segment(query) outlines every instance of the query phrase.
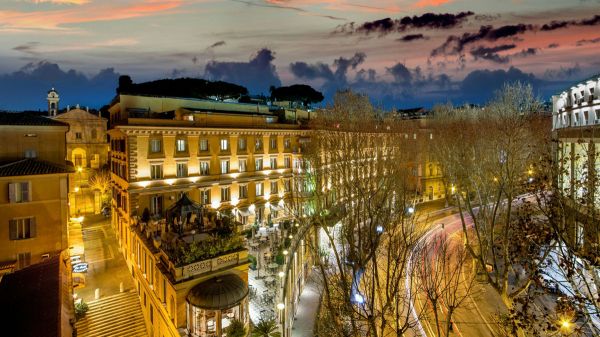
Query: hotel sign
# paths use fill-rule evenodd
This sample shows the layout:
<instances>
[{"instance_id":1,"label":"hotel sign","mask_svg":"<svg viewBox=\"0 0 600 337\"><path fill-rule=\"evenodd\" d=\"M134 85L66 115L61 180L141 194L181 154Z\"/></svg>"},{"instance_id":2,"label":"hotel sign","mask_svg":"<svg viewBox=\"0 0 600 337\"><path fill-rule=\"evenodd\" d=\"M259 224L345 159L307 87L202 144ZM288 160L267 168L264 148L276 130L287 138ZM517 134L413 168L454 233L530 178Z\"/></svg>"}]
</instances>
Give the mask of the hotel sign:
<instances>
[{"instance_id":1,"label":"hotel sign","mask_svg":"<svg viewBox=\"0 0 600 337\"><path fill-rule=\"evenodd\" d=\"M238 253L234 253L207 260L201 261L187 265L183 266L182 271L182 277L185 278L219 269L229 266L234 265L238 263L239 259Z\"/></svg>"}]
</instances>

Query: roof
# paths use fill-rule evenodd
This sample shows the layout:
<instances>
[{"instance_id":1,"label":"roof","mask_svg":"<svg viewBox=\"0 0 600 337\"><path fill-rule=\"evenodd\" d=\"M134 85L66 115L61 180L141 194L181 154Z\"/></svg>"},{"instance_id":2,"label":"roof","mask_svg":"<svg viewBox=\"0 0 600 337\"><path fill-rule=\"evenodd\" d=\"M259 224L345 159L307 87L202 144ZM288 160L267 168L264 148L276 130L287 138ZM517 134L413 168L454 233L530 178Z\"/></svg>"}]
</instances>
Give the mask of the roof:
<instances>
[{"instance_id":1,"label":"roof","mask_svg":"<svg viewBox=\"0 0 600 337\"><path fill-rule=\"evenodd\" d=\"M227 274L215 277L198 284L191 289L187 296L187 301L196 307L209 310L225 310L233 307L239 304L245 299L248 294L248 285L238 276L234 274Z\"/></svg>"},{"instance_id":2,"label":"roof","mask_svg":"<svg viewBox=\"0 0 600 337\"><path fill-rule=\"evenodd\" d=\"M61 121L74 120L103 120L102 118L96 115L84 110L77 108L73 109L71 109L68 111L60 114L53 118L55 120Z\"/></svg>"},{"instance_id":3,"label":"roof","mask_svg":"<svg viewBox=\"0 0 600 337\"><path fill-rule=\"evenodd\" d=\"M60 256L57 255L47 260L4 276L0 282L0 302L3 308L11 308L0 315L0 325L6 329L10 327L16 328L20 337L37 337L42 336L49 337L60 336L61 317L60 270Z\"/></svg>"},{"instance_id":4,"label":"roof","mask_svg":"<svg viewBox=\"0 0 600 337\"><path fill-rule=\"evenodd\" d=\"M69 126L62 122L54 120L50 118L36 114L23 112L19 113L5 112L0 112L0 125L20 125L53 126Z\"/></svg>"},{"instance_id":5,"label":"roof","mask_svg":"<svg viewBox=\"0 0 600 337\"><path fill-rule=\"evenodd\" d=\"M65 173L74 172L74 168L66 163L62 165L46 161L33 158L28 158L6 163L0 163L0 177L14 176L35 175Z\"/></svg>"}]
</instances>

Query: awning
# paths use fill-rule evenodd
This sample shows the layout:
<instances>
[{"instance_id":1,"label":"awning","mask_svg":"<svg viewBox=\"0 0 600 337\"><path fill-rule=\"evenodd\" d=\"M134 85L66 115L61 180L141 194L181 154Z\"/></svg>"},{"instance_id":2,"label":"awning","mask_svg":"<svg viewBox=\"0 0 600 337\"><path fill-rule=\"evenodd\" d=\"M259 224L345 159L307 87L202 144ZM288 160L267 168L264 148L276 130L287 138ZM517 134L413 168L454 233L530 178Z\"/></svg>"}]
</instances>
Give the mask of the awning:
<instances>
[{"instance_id":1,"label":"awning","mask_svg":"<svg viewBox=\"0 0 600 337\"><path fill-rule=\"evenodd\" d=\"M187 296L188 303L200 309L213 310L224 310L229 309L238 305L248 296L248 285L238 276L234 274L227 274L215 277L198 284L191 289Z\"/></svg>"}]
</instances>

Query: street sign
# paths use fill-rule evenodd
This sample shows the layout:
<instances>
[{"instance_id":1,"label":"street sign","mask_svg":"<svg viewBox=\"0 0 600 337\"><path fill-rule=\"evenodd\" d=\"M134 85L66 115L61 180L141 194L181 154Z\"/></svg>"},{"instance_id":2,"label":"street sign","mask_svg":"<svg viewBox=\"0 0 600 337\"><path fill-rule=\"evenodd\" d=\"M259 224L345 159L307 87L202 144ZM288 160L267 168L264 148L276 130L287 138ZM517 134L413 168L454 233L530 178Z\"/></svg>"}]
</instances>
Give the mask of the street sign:
<instances>
[{"instance_id":1,"label":"street sign","mask_svg":"<svg viewBox=\"0 0 600 337\"><path fill-rule=\"evenodd\" d=\"M74 264L72 267L72 272L77 273L82 273L87 271L88 269L88 263L84 262L79 262L81 263Z\"/></svg>"}]
</instances>

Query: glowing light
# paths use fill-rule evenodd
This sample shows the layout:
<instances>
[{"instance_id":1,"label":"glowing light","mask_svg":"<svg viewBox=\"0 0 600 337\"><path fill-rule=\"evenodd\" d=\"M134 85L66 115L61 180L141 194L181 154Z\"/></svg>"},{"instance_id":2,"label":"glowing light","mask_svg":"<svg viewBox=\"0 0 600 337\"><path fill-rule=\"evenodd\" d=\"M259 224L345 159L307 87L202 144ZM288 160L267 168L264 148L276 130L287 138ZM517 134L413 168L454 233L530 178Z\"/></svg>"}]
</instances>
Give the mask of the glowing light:
<instances>
[{"instance_id":1,"label":"glowing light","mask_svg":"<svg viewBox=\"0 0 600 337\"><path fill-rule=\"evenodd\" d=\"M456 189L456 187L454 186L451 187L451 192L454 193L455 193Z\"/></svg>"},{"instance_id":2,"label":"glowing light","mask_svg":"<svg viewBox=\"0 0 600 337\"><path fill-rule=\"evenodd\" d=\"M216 200L213 200L211 204L212 208L216 209L220 206L220 202Z\"/></svg>"},{"instance_id":3,"label":"glowing light","mask_svg":"<svg viewBox=\"0 0 600 337\"><path fill-rule=\"evenodd\" d=\"M175 183L176 179L167 179L166 178L165 183L169 185L173 185Z\"/></svg>"},{"instance_id":4,"label":"glowing light","mask_svg":"<svg viewBox=\"0 0 600 337\"><path fill-rule=\"evenodd\" d=\"M376 227L376 232L378 233L382 233L384 231L383 226L379 225L377 226Z\"/></svg>"},{"instance_id":5,"label":"glowing light","mask_svg":"<svg viewBox=\"0 0 600 337\"><path fill-rule=\"evenodd\" d=\"M268 200L265 204L265 207L268 208L272 205L271 204Z\"/></svg>"},{"instance_id":6,"label":"glowing light","mask_svg":"<svg viewBox=\"0 0 600 337\"><path fill-rule=\"evenodd\" d=\"M253 204L251 204L248 209L251 213L254 213L256 208L257 207Z\"/></svg>"},{"instance_id":7,"label":"glowing light","mask_svg":"<svg viewBox=\"0 0 600 337\"><path fill-rule=\"evenodd\" d=\"M142 187L143 188L145 188L150 185L150 181L142 181L137 183L139 184L138 185Z\"/></svg>"},{"instance_id":8,"label":"glowing light","mask_svg":"<svg viewBox=\"0 0 600 337\"><path fill-rule=\"evenodd\" d=\"M231 205L235 206L239 203L239 199L237 197L233 197L235 198L232 198L231 203L230 201Z\"/></svg>"},{"instance_id":9,"label":"glowing light","mask_svg":"<svg viewBox=\"0 0 600 337\"><path fill-rule=\"evenodd\" d=\"M283 303L278 303L277 305L277 309L282 310L285 308L285 304Z\"/></svg>"},{"instance_id":10,"label":"glowing light","mask_svg":"<svg viewBox=\"0 0 600 337\"><path fill-rule=\"evenodd\" d=\"M290 238L288 239L293 239L293 235L290 234L288 237Z\"/></svg>"},{"instance_id":11,"label":"glowing light","mask_svg":"<svg viewBox=\"0 0 600 337\"><path fill-rule=\"evenodd\" d=\"M193 183L196 183L199 179L199 177L189 177L189 181Z\"/></svg>"},{"instance_id":12,"label":"glowing light","mask_svg":"<svg viewBox=\"0 0 600 337\"><path fill-rule=\"evenodd\" d=\"M561 329L566 330L570 330L572 324L569 320L565 319L562 319L560 323Z\"/></svg>"},{"instance_id":13,"label":"glowing light","mask_svg":"<svg viewBox=\"0 0 600 337\"><path fill-rule=\"evenodd\" d=\"M231 173L230 176L234 179L236 179L239 175L239 173Z\"/></svg>"},{"instance_id":14,"label":"glowing light","mask_svg":"<svg viewBox=\"0 0 600 337\"><path fill-rule=\"evenodd\" d=\"M285 204L283 199L280 199L278 203L279 206L281 207L285 206L283 205Z\"/></svg>"},{"instance_id":15,"label":"glowing light","mask_svg":"<svg viewBox=\"0 0 600 337\"><path fill-rule=\"evenodd\" d=\"M286 275L285 274L283 271L280 271L278 274L279 277L282 278Z\"/></svg>"},{"instance_id":16,"label":"glowing light","mask_svg":"<svg viewBox=\"0 0 600 337\"><path fill-rule=\"evenodd\" d=\"M78 165L77 170L80 174L83 170L84 169L80 166L79 167Z\"/></svg>"},{"instance_id":17,"label":"glowing light","mask_svg":"<svg viewBox=\"0 0 600 337\"><path fill-rule=\"evenodd\" d=\"M263 173L265 175L270 175L271 174L271 170L264 170Z\"/></svg>"},{"instance_id":18,"label":"glowing light","mask_svg":"<svg viewBox=\"0 0 600 337\"><path fill-rule=\"evenodd\" d=\"M270 195L271 197L270 193L265 193L264 196L265 199L270 199Z\"/></svg>"},{"instance_id":19,"label":"glowing light","mask_svg":"<svg viewBox=\"0 0 600 337\"><path fill-rule=\"evenodd\" d=\"M357 293L355 294L354 295L354 301L359 304L365 303L364 302L364 298L361 294Z\"/></svg>"},{"instance_id":20,"label":"glowing light","mask_svg":"<svg viewBox=\"0 0 600 337\"><path fill-rule=\"evenodd\" d=\"M279 198L283 198L284 197L284 193L282 192L281 192L278 194Z\"/></svg>"},{"instance_id":21,"label":"glowing light","mask_svg":"<svg viewBox=\"0 0 600 337\"><path fill-rule=\"evenodd\" d=\"M81 217L73 217L69 219L74 222L80 223L84 221L84 216L79 216Z\"/></svg>"},{"instance_id":22,"label":"glowing light","mask_svg":"<svg viewBox=\"0 0 600 337\"><path fill-rule=\"evenodd\" d=\"M74 189L75 194L76 193L80 191L80 189L77 185Z\"/></svg>"},{"instance_id":23,"label":"glowing light","mask_svg":"<svg viewBox=\"0 0 600 337\"><path fill-rule=\"evenodd\" d=\"M285 250L281 253L283 253L283 255L287 256L289 252L286 250Z\"/></svg>"},{"instance_id":24,"label":"glowing light","mask_svg":"<svg viewBox=\"0 0 600 337\"><path fill-rule=\"evenodd\" d=\"M414 213L415 209L412 207L408 207L407 212L411 214Z\"/></svg>"},{"instance_id":25,"label":"glowing light","mask_svg":"<svg viewBox=\"0 0 600 337\"><path fill-rule=\"evenodd\" d=\"M528 170L528 175L532 175L533 174L533 170L531 169Z\"/></svg>"},{"instance_id":26,"label":"glowing light","mask_svg":"<svg viewBox=\"0 0 600 337\"><path fill-rule=\"evenodd\" d=\"M277 171L279 174L283 174L285 170L284 169L280 169Z\"/></svg>"}]
</instances>

